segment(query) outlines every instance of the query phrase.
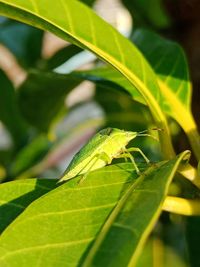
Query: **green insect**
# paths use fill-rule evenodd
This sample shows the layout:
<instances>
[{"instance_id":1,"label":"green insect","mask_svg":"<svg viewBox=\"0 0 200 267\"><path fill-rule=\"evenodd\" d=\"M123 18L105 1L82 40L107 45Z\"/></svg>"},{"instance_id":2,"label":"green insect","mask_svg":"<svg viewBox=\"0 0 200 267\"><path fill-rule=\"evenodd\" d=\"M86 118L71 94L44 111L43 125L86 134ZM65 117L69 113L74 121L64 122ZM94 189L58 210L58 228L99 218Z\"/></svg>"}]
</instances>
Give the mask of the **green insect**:
<instances>
[{"instance_id":1,"label":"green insect","mask_svg":"<svg viewBox=\"0 0 200 267\"><path fill-rule=\"evenodd\" d=\"M59 182L65 181L73 178L78 175L83 175L82 180L84 179L89 172L103 167L106 165L111 163L114 158L129 158L133 164L138 175L140 172L131 153L132 152L139 152L147 163L149 163L149 160L139 148L134 147L126 148L127 144L133 139L139 136L151 136L151 135L143 133L147 131L140 132L136 132L126 131L115 128L106 128L97 133L74 157L69 165L65 171Z\"/></svg>"}]
</instances>

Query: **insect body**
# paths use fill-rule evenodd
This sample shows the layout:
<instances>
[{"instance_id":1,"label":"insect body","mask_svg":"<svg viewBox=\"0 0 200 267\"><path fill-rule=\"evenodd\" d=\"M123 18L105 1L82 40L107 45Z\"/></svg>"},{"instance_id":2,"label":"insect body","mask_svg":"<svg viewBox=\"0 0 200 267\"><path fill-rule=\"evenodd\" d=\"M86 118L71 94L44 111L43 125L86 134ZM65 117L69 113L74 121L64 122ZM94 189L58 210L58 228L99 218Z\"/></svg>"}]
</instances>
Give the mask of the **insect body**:
<instances>
[{"instance_id":1,"label":"insect body","mask_svg":"<svg viewBox=\"0 0 200 267\"><path fill-rule=\"evenodd\" d=\"M90 171L98 169L106 165L111 163L114 158L130 158L134 166L137 173L139 174L140 172L135 162L133 157L130 152L136 151L140 153L148 164L149 160L139 148L131 148L127 149L126 146L130 141L138 136L148 136L148 134L144 134L139 132L134 132L121 130L116 128L106 128L97 133L74 157L61 178L59 182L71 179L78 175L83 175L83 179Z\"/></svg>"}]
</instances>

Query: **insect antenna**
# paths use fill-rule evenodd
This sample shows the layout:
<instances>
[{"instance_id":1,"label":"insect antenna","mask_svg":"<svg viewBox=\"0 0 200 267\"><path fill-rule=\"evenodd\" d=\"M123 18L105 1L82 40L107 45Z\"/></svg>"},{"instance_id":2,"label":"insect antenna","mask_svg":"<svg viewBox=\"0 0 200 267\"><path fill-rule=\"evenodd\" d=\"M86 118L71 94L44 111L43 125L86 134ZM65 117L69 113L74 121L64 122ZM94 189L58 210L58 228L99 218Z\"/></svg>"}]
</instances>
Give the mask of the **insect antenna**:
<instances>
[{"instance_id":1,"label":"insect antenna","mask_svg":"<svg viewBox=\"0 0 200 267\"><path fill-rule=\"evenodd\" d=\"M159 141L158 138L157 138L154 136L150 134L141 134L139 132L137 136L142 137L150 137L157 141Z\"/></svg>"},{"instance_id":2,"label":"insect antenna","mask_svg":"<svg viewBox=\"0 0 200 267\"><path fill-rule=\"evenodd\" d=\"M149 132L148 128L147 130L144 130L140 132L138 132L137 136L147 136L152 138L157 141L159 141L158 138L157 138L154 136L148 133ZM152 130L163 131L163 129L159 128L151 128L153 129L149 129Z\"/></svg>"}]
</instances>

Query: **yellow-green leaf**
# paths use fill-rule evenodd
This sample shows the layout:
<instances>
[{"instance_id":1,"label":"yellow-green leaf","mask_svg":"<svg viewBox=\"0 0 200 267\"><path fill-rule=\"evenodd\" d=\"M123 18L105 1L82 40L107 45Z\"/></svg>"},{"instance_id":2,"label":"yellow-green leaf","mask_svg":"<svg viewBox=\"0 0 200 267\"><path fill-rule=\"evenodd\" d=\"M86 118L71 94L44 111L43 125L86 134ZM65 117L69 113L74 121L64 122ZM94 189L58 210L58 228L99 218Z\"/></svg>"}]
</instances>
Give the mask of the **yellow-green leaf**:
<instances>
[{"instance_id":1,"label":"yellow-green leaf","mask_svg":"<svg viewBox=\"0 0 200 267\"><path fill-rule=\"evenodd\" d=\"M183 159L188 158L188 152L186 151L176 158L169 161L156 164L150 167L139 178L134 170L132 164L119 164L110 166L91 172L83 182L78 184L80 177L67 182L38 199L31 204L5 229L0 238L0 266L25 267L46 266L50 267L65 266L75 267L80 266L84 261L84 266L105 266L126 267L128 262L135 262L143 244L154 225L161 211L162 205L170 183L179 165ZM89 264L94 261L94 265ZM6 208L3 213L6 214ZM105 249L102 249L102 244ZM140 169L142 172L142 165Z\"/></svg>"}]
</instances>

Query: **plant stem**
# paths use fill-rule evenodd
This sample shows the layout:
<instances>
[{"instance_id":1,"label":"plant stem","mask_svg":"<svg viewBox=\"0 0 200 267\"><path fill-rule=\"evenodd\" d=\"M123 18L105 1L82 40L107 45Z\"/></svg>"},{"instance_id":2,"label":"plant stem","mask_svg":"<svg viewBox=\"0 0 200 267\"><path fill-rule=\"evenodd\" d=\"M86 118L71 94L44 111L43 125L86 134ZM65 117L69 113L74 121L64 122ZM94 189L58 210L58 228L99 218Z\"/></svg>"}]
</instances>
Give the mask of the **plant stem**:
<instances>
[{"instance_id":1,"label":"plant stem","mask_svg":"<svg viewBox=\"0 0 200 267\"><path fill-rule=\"evenodd\" d=\"M200 160L200 138L197 127L192 114L190 110L182 104L167 86L167 85L160 80L158 80L159 85L161 89L162 94L164 95L166 99L168 99L169 103L171 103L171 110L167 113L172 117L173 117L182 128L187 136L188 138L193 151L198 161Z\"/></svg>"},{"instance_id":2,"label":"plant stem","mask_svg":"<svg viewBox=\"0 0 200 267\"><path fill-rule=\"evenodd\" d=\"M158 238L153 238L152 245L153 262L153 267L164 267L164 245L162 240Z\"/></svg>"},{"instance_id":3,"label":"plant stem","mask_svg":"<svg viewBox=\"0 0 200 267\"><path fill-rule=\"evenodd\" d=\"M175 116L175 118L180 125L183 129L188 138L192 149L194 153L197 160L198 162L200 159L200 136L198 131L197 126L193 118L192 114L189 113L189 112L185 112L181 114L178 113L176 118Z\"/></svg>"},{"instance_id":4,"label":"plant stem","mask_svg":"<svg viewBox=\"0 0 200 267\"><path fill-rule=\"evenodd\" d=\"M197 160L199 161L200 159L200 136L198 131L197 128L193 128L193 130L189 131L187 134L189 140L193 151L195 155Z\"/></svg>"},{"instance_id":5,"label":"plant stem","mask_svg":"<svg viewBox=\"0 0 200 267\"><path fill-rule=\"evenodd\" d=\"M162 210L166 211L182 215L189 216L199 216L200 214L200 199L196 200L190 199L185 199L177 197L168 196L165 200L163 206Z\"/></svg>"}]
</instances>

